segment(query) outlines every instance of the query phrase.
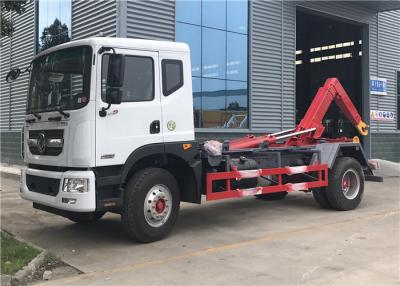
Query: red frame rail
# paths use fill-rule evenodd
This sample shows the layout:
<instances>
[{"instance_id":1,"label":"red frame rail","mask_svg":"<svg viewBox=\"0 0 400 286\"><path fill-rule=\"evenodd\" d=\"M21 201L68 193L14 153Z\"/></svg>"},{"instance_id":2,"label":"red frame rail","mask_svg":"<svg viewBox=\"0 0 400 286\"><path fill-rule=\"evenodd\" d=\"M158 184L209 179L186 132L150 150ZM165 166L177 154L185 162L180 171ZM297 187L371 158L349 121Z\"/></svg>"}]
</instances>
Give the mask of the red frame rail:
<instances>
[{"instance_id":1,"label":"red frame rail","mask_svg":"<svg viewBox=\"0 0 400 286\"><path fill-rule=\"evenodd\" d=\"M246 170L235 170L227 172L208 173L206 179L206 197L207 201L231 198L240 198L240 197L279 192L306 191L312 188L324 187L328 185L328 168L327 164L320 164L316 165L308 165L292 167ZM277 176L278 180L276 185L262 187L262 186L246 189L231 189L231 180L238 180L260 177L263 176ZM295 183L289 183L283 184L282 179L282 175L292 175L305 173L310 172L317 172L318 176L316 181ZM213 182L224 180L226 181L226 190L223 191L213 192Z\"/></svg>"}]
</instances>

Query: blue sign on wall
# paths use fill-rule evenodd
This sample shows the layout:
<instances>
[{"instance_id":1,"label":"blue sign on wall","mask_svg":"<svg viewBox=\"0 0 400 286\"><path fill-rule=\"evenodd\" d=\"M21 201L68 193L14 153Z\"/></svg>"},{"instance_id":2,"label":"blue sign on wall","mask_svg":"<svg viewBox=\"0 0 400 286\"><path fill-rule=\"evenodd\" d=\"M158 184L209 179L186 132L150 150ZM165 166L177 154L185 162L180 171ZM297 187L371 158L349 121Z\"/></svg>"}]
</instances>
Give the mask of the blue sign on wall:
<instances>
[{"instance_id":1,"label":"blue sign on wall","mask_svg":"<svg viewBox=\"0 0 400 286\"><path fill-rule=\"evenodd\" d=\"M370 82L370 94L373 95L387 95L387 79L374 77L371 77Z\"/></svg>"}]
</instances>

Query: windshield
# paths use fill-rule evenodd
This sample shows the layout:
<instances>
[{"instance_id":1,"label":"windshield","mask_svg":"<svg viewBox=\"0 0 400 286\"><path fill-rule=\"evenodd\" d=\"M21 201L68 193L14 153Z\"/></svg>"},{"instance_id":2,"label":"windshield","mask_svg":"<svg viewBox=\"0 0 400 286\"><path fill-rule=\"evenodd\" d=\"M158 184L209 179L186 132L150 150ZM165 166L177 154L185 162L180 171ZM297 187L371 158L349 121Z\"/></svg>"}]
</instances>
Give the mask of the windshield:
<instances>
[{"instance_id":1,"label":"windshield","mask_svg":"<svg viewBox=\"0 0 400 286\"><path fill-rule=\"evenodd\" d=\"M33 61L29 91L27 109L27 113L50 111L57 109L67 110L78 109L86 105L89 100L90 83L92 48L88 46L78 46L57 51L41 56Z\"/></svg>"}]
</instances>

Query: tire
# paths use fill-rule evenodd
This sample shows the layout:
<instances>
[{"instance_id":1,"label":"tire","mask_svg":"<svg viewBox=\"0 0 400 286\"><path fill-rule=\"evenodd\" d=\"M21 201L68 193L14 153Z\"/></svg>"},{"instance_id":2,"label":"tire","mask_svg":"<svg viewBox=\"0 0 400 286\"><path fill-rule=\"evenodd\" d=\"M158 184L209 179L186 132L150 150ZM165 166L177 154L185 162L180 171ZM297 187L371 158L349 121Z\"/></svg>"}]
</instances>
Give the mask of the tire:
<instances>
[{"instance_id":1,"label":"tire","mask_svg":"<svg viewBox=\"0 0 400 286\"><path fill-rule=\"evenodd\" d=\"M173 175L164 169L158 168L146 168L135 173L126 185L123 210L121 215L122 223L124 229L130 238L138 242L145 243L157 241L162 239L170 233L178 217L180 205L180 195L178 185Z\"/></svg>"},{"instance_id":2,"label":"tire","mask_svg":"<svg viewBox=\"0 0 400 286\"><path fill-rule=\"evenodd\" d=\"M258 199L267 200L280 200L284 198L288 195L288 192L284 191L286 192L279 192L267 194L256 195L256 196Z\"/></svg>"},{"instance_id":3,"label":"tire","mask_svg":"<svg viewBox=\"0 0 400 286\"><path fill-rule=\"evenodd\" d=\"M326 193L326 189L324 186L323 188L319 188L312 191L313 196L315 200L319 205L321 208L328 209L332 209L332 207L329 202Z\"/></svg>"},{"instance_id":4,"label":"tire","mask_svg":"<svg viewBox=\"0 0 400 286\"><path fill-rule=\"evenodd\" d=\"M75 212L77 213L72 213L67 215L67 218L72 221L78 223L90 223L95 222L99 220L104 216L105 212L92 212L86 213L88 212L83 213Z\"/></svg>"},{"instance_id":5,"label":"tire","mask_svg":"<svg viewBox=\"0 0 400 286\"><path fill-rule=\"evenodd\" d=\"M341 157L336 159L335 163L329 174L329 184L325 192L327 200L333 209L343 211L355 209L361 202L364 190L364 176L362 168L358 161L356 159L349 157Z\"/></svg>"}]
</instances>

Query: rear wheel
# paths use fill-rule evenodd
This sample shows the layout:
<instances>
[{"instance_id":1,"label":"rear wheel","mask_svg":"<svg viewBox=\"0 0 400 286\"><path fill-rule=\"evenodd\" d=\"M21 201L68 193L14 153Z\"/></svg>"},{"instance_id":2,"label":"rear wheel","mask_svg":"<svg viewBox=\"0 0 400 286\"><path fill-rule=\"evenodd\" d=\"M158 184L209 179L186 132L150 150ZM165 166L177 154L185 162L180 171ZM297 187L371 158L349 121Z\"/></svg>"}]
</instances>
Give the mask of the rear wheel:
<instances>
[{"instance_id":1,"label":"rear wheel","mask_svg":"<svg viewBox=\"0 0 400 286\"><path fill-rule=\"evenodd\" d=\"M319 188L314 190L313 189L312 193L315 200L320 206L321 208L330 209L333 207L330 204L326 195L326 188Z\"/></svg>"},{"instance_id":2,"label":"rear wheel","mask_svg":"<svg viewBox=\"0 0 400 286\"><path fill-rule=\"evenodd\" d=\"M166 170L159 168L147 168L136 173L129 181L125 190L125 195L124 206L122 214L122 223L125 230L131 238L139 242L151 242L159 240L167 236L172 229L177 219L179 211L179 204L180 202L178 185L174 177Z\"/></svg>"},{"instance_id":3,"label":"rear wheel","mask_svg":"<svg viewBox=\"0 0 400 286\"><path fill-rule=\"evenodd\" d=\"M342 157L337 159L329 175L329 184L325 192L327 200L333 209L345 211L355 209L360 203L362 199L364 188L364 176L362 168L358 161L356 159L348 157Z\"/></svg>"},{"instance_id":4,"label":"rear wheel","mask_svg":"<svg viewBox=\"0 0 400 286\"><path fill-rule=\"evenodd\" d=\"M259 199L266 200L280 200L286 197L288 193L289 192L278 192L274 193L266 194L257 195L255 196Z\"/></svg>"},{"instance_id":5,"label":"rear wheel","mask_svg":"<svg viewBox=\"0 0 400 286\"><path fill-rule=\"evenodd\" d=\"M67 215L67 218L72 221L78 223L89 223L97 221L103 217L105 213L106 212L96 212L82 213L76 212L78 213L72 213Z\"/></svg>"}]
</instances>

